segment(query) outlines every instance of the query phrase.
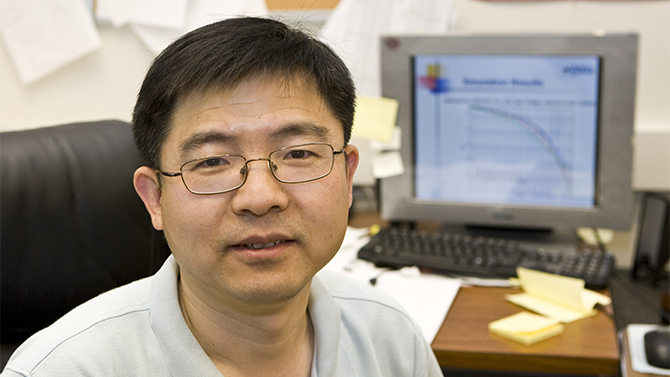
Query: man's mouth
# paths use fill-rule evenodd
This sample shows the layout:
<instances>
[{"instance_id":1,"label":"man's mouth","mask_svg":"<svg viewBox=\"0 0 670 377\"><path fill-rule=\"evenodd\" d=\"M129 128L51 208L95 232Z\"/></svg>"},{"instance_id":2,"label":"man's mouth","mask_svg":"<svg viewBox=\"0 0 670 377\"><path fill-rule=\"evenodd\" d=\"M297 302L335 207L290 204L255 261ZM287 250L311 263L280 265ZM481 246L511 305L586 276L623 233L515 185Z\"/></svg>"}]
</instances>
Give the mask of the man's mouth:
<instances>
[{"instance_id":1,"label":"man's mouth","mask_svg":"<svg viewBox=\"0 0 670 377\"><path fill-rule=\"evenodd\" d=\"M264 243L253 243L241 245L244 247L249 249L253 249L257 250L267 248L286 242L286 240L277 240L279 241L275 241Z\"/></svg>"}]
</instances>

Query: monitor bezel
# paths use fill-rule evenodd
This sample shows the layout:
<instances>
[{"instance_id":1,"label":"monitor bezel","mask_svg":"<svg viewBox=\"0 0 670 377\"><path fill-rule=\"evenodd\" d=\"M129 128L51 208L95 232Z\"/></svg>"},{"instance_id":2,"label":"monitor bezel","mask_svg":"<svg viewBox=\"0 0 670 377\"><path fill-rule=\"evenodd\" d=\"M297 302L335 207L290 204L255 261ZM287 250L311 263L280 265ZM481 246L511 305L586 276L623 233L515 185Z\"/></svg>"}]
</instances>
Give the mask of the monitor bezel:
<instances>
[{"instance_id":1,"label":"monitor bezel","mask_svg":"<svg viewBox=\"0 0 670 377\"><path fill-rule=\"evenodd\" d=\"M632 166L638 37L635 33L598 35L586 34L500 34L451 33L444 35L394 35L381 37L381 64L382 96L399 100L397 121L402 137L401 153L404 166L404 174L380 180L380 211L383 218L390 221L435 221L450 224L508 228L571 229L579 227L593 227L619 229L629 229L633 211ZM587 55L600 57L601 62L596 181L596 206L587 209L575 208L540 207L428 201L414 199L414 188L413 57L417 55L443 55Z\"/></svg>"}]
</instances>

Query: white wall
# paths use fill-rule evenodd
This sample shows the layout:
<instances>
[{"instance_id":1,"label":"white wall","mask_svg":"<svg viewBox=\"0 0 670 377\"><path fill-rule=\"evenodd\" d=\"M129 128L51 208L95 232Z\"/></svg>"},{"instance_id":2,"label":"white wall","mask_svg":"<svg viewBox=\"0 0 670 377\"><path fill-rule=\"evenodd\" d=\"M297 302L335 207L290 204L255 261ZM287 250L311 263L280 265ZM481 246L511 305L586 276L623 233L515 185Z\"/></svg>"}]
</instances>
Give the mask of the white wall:
<instances>
[{"instance_id":1,"label":"white wall","mask_svg":"<svg viewBox=\"0 0 670 377\"><path fill-rule=\"evenodd\" d=\"M458 16L456 29L481 31L570 32L590 32L594 30L603 30L611 32L638 32L640 36L638 87L635 130L646 135L659 133L670 144L670 1L587 1L575 0L510 2L504 1L452 0L452 5ZM21 85L4 45L0 41L0 131L30 128L69 122L112 118L129 120L136 94L144 74L153 57L127 28L114 29L110 26L98 25L104 43L102 48L53 74L29 86ZM653 149L661 151L651 157L637 152L648 148L638 143L636 147L636 165L648 167L635 174L635 188L670 190L670 145L656 145Z\"/></svg>"},{"instance_id":2,"label":"white wall","mask_svg":"<svg viewBox=\"0 0 670 377\"><path fill-rule=\"evenodd\" d=\"M135 99L144 75L153 57L127 27L115 29L110 26L98 26L103 44L100 49L48 76L28 86L24 86L20 81L3 43L0 44L0 131L24 129L71 122L104 119L119 119L129 121Z\"/></svg>"}]
</instances>

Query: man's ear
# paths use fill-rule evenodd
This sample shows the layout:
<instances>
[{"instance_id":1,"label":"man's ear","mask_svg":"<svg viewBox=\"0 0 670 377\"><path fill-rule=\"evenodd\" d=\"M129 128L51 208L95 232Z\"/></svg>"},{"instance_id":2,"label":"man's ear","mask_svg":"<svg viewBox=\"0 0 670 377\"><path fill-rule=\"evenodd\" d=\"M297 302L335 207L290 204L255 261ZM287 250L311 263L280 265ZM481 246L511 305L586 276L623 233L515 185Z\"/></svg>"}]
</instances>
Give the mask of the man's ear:
<instances>
[{"instance_id":1,"label":"man's ear","mask_svg":"<svg viewBox=\"0 0 670 377\"><path fill-rule=\"evenodd\" d=\"M161 190L156 171L146 166L142 166L135 171L133 183L136 191L144 203L147 210L151 217L154 228L158 230L163 230L161 203Z\"/></svg>"},{"instance_id":2,"label":"man's ear","mask_svg":"<svg viewBox=\"0 0 670 377\"><path fill-rule=\"evenodd\" d=\"M349 194L349 205L353 204L353 178L359 162L359 152L357 148L353 145L347 145L345 148L347 168L347 174Z\"/></svg>"}]
</instances>

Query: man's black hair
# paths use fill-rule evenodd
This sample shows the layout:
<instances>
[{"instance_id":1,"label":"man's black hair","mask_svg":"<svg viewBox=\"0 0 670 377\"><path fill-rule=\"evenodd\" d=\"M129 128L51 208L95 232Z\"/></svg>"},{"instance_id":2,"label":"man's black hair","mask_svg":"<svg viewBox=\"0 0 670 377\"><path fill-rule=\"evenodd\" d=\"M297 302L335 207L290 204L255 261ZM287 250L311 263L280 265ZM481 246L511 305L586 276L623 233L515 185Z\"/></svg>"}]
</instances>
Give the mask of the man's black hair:
<instances>
[{"instance_id":1,"label":"man's black hair","mask_svg":"<svg viewBox=\"0 0 670 377\"><path fill-rule=\"evenodd\" d=\"M185 35L166 48L154 61L147 74L140 90L133 114L133 131L136 145L147 166L160 168L160 152L169 132L177 99L192 92L210 90L225 90L233 87L243 79L256 75L273 75L288 81L295 78L305 78L307 83L312 82L330 111L342 124L345 146L350 138L355 106L355 89L350 73L342 60L324 43L304 32L288 26L281 22L267 18L246 17L228 19L204 26Z\"/></svg>"}]
</instances>

